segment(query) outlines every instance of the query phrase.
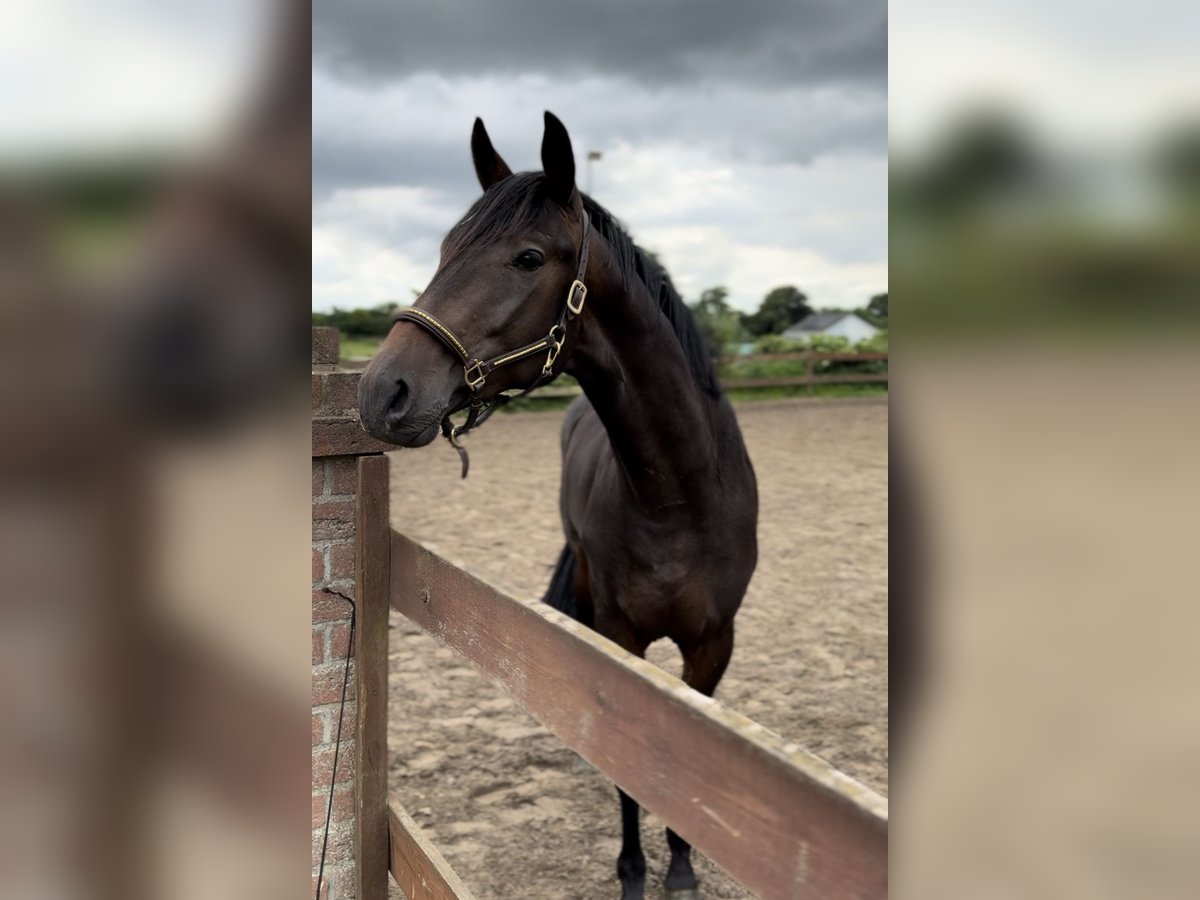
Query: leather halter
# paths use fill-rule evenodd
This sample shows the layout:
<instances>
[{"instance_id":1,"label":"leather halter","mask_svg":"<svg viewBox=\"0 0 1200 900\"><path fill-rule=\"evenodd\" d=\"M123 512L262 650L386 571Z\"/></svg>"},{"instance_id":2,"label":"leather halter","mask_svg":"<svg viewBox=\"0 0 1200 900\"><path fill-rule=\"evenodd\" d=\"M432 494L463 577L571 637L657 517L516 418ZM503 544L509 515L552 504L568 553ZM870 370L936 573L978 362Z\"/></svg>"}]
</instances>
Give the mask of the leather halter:
<instances>
[{"instance_id":1,"label":"leather halter","mask_svg":"<svg viewBox=\"0 0 1200 900\"><path fill-rule=\"evenodd\" d=\"M584 280L588 262L590 239L590 218L585 210L582 214L582 233L576 277L568 289L563 309L545 337L489 359L482 359L471 353L451 329L430 313L416 307L399 308L392 316L392 324L402 320L414 322L430 333L459 358L463 365L464 380L472 395L467 419L463 425L455 427L448 412L441 422L442 434L457 451L462 461L462 478L467 478L469 462L466 450L458 441L459 436L480 425L500 406L541 386L554 377L553 367L565 342L567 325L583 311L587 290ZM527 388L504 391L487 401L481 396L488 377L495 369L524 360L543 351L548 352L540 374Z\"/></svg>"}]
</instances>

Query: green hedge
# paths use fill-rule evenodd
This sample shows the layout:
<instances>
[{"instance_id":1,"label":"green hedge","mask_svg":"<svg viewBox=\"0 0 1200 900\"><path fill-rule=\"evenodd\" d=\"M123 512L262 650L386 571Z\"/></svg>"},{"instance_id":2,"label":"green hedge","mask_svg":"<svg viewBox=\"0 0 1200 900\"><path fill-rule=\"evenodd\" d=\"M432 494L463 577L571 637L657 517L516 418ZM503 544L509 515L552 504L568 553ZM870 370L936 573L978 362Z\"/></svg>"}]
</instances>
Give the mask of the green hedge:
<instances>
[{"instance_id":1,"label":"green hedge","mask_svg":"<svg viewBox=\"0 0 1200 900\"><path fill-rule=\"evenodd\" d=\"M755 354L781 354L807 351L835 353L862 352L888 352L888 337L885 331L871 338L852 344L846 338L837 336L815 335L805 340L790 340L777 335L765 336L754 343ZM735 361L721 363L719 370L720 377L742 379L799 376L807 374L806 363L802 360ZM851 373L878 373L887 371L887 361L842 362L821 360L814 363L814 374Z\"/></svg>"}]
</instances>

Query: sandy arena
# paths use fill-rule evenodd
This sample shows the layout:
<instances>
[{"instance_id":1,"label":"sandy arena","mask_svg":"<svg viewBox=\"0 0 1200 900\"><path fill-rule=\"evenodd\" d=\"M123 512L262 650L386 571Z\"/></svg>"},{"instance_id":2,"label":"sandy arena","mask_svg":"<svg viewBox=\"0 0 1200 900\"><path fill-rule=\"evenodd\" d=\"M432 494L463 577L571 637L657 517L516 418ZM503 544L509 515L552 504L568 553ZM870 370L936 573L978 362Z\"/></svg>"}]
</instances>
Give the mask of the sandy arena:
<instances>
[{"instance_id":1,"label":"sandy arena","mask_svg":"<svg viewBox=\"0 0 1200 900\"><path fill-rule=\"evenodd\" d=\"M760 484L759 564L737 620L737 641L731 664L716 697L885 794L887 790L887 401L871 400L796 400L740 405L738 414ZM394 613L390 642L389 782L391 793L415 816L479 900L606 900L620 896L614 867L620 843L616 790L465 661ZM441 439L431 447L392 454L392 525L515 597L540 597L563 541L558 511L560 412L498 415L469 439L472 475L461 482L457 456ZM647 857L647 896L659 896L667 849L659 820L643 812L643 844ZM753 897L696 852L696 869L705 898ZM648 659L678 675L680 664L675 646L661 641L650 648Z\"/></svg>"}]
</instances>

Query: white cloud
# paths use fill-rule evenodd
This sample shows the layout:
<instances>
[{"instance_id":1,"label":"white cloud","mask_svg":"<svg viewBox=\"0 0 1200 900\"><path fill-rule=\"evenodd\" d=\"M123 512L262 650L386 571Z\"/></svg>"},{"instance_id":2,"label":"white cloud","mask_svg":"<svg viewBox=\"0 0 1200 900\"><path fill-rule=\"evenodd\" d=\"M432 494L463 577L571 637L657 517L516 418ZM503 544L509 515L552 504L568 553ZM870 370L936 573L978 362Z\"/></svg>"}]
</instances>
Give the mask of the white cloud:
<instances>
[{"instance_id":1,"label":"white cloud","mask_svg":"<svg viewBox=\"0 0 1200 900\"><path fill-rule=\"evenodd\" d=\"M450 80L430 73L375 88L344 84L319 71L314 73L314 308L370 304L407 297L410 287L424 287L436 267L438 242L478 194L467 141L474 116L482 113L497 148L515 170L538 169L542 108L555 109L571 130L581 187L586 182L586 151L600 149L604 158L594 166L594 197L627 225L640 244L660 253L683 296L693 300L705 288L724 284L739 308L754 310L770 288L791 282L822 306L857 306L887 287L886 160L881 142L864 137L882 113L882 97L841 89L724 87L699 90L676 85L657 91L606 77L554 83L541 76ZM354 261L344 267L327 258L335 247Z\"/></svg>"},{"instance_id":2,"label":"white cloud","mask_svg":"<svg viewBox=\"0 0 1200 900\"><path fill-rule=\"evenodd\" d=\"M390 300L404 302L411 298L411 290L424 288L436 268L440 232L457 216L448 208L439 207L428 190L409 187L340 190L314 208L312 235L312 308L326 311L334 306L345 308L371 306Z\"/></svg>"},{"instance_id":3,"label":"white cloud","mask_svg":"<svg viewBox=\"0 0 1200 900\"><path fill-rule=\"evenodd\" d=\"M755 309L767 291L782 284L796 284L819 306L860 306L871 294L887 289L885 192L886 159L866 157L824 157L809 166L775 166L718 161L701 151L664 145L637 147L626 145L601 161L595 173L595 197L628 225L638 242L660 254L681 293L691 300L706 288L725 284L733 304L748 311ZM439 240L464 210L433 190L410 187L342 189L314 208L313 307L368 305L409 296L409 289L424 287L436 267Z\"/></svg>"}]
</instances>

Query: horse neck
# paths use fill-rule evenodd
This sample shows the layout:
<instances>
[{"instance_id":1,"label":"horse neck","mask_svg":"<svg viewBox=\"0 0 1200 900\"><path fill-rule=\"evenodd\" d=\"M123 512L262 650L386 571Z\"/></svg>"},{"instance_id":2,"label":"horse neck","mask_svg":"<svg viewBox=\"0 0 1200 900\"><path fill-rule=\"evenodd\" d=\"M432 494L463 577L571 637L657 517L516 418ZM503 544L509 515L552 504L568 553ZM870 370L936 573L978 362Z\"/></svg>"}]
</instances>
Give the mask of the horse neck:
<instances>
[{"instance_id":1,"label":"horse neck","mask_svg":"<svg viewBox=\"0 0 1200 900\"><path fill-rule=\"evenodd\" d=\"M697 488L710 481L717 461L714 431L714 400L698 387L670 323L639 281L627 291L609 261L599 282L589 286L586 311L576 322L578 328L567 369L578 380L607 431L625 479L639 501L651 510L688 503L704 493Z\"/></svg>"}]
</instances>

